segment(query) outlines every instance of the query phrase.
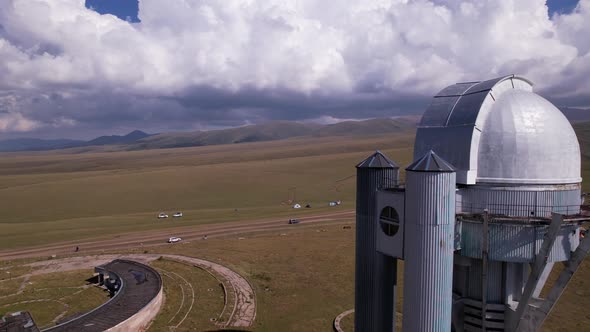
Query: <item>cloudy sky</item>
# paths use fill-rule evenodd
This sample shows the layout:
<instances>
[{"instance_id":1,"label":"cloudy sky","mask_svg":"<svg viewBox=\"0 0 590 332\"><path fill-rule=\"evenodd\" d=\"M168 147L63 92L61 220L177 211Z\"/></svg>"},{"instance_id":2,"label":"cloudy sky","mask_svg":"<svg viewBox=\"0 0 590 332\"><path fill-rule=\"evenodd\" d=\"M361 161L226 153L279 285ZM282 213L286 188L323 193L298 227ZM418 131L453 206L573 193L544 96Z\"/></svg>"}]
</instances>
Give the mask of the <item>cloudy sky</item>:
<instances>
[{"instance_id":1,"label":"cloudy sky","mask_svg":"<svg viewBox=\"0 0 590 332\"><path fill-rule=\"evenodd\" d=\"M362 0L139 0L92 0L0 0L0 139L16 137L41 137L90 138L104 134L119 134L138 129L154 132L207 129L278 120L293 120L331 122L340 119L420 114L428 104L430 97L445 86L456 82L479 80L515 73L531 79L537 91L558 105L590 107L590 0L542 0Z\"/></svg>"}]
</instances>

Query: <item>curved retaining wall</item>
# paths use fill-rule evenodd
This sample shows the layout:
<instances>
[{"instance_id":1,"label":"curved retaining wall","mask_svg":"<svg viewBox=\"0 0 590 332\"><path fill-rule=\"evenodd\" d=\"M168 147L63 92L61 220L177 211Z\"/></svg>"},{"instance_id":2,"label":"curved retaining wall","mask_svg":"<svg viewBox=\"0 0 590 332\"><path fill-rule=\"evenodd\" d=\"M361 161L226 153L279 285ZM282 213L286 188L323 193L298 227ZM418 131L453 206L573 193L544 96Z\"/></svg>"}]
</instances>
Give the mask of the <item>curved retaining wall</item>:
<instances>
[{"instance_id":1,"label":"curved retaining wall","mask_svg":"<svg viewBox=\"0 0 590 332\"><path fill-rule=\"evenodd\" d=\"M54 332L67 331L69 324L70 326L73 322L80 321L88 316L92 315L96 312L101 311L105 307L109 306L113 302L117 301L120 296L124 293L120 291L122 289L126 286L118 274L117 276L121 281L121 285L119 290L117 293L104 303L88 312L71 320L65 322L42 330L42 332Z\"/></svg>"},{"instance_id":2,"label":"curved retaining wall","mask_svg":"<svg viewBox=\"0 0 590 332\"><path fill-rule=\"evenodd\" d=\"M163 302L163 287L161 287L159 292L154 299L134 315L123 322L105 331L114 332L141 331L146 330L151 321L155 318L159 311Z\"/></svg>"},{"instance_id":3,"label":"curved retaining wall","mask_svg":"<svg viewBox=\"0 0 590 332\"><path fill-rule=\"evenodd\" d=\"M350 309L340 314L334 319L333 326L334 331L339 332L344 332L344 331L341 326L341 320L346 316L355 312L355 309Z\"/></svg>"},{"instance_id":4,"label":"curved retaining wall","mask_svg":"<svg viewBox=\"0 0 590 332\"><path fill-rule=\"evenodd\" d=\"M116 259L104 266L104 270L117 276L121 282L121 286L114 297L106 303L82 316L51 328L45 331L57 332L84 331L88 332L109 331L139 331L145 329L158 312L161 306L163 298L163 286L161 277L156 270L144 264L132 260ZM138 280L137 273L144 273L144 280Z\"/></svg>"}]
</instances>

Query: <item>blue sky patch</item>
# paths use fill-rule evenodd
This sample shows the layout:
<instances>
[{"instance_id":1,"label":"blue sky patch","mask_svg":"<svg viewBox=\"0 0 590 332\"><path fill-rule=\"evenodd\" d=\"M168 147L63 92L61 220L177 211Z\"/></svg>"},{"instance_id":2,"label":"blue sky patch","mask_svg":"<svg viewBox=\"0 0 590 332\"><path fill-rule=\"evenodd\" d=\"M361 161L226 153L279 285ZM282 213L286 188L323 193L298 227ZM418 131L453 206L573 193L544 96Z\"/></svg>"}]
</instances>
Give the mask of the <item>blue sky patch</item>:
<instances>
[{"instance_id":1,"label":"blue sky patch","mask_svg":"<svg viewBox=\"0 0 590 332\"><path fill-rule=\"evenodd\" d=\"M138 15L139 7L138 0L86 0L85 4L87 8L92 9L101 14L110 14L114 15L123 20L126 20L132 22L140 22Z\"/></svg>"},{"instance_id":2,"label":"blue sky patch","mask_svg":"<svg viewBox=\"0 0 590 332\"><path fill-rule=\"evenodd\" d=\"M554 13L563 14L567 14L572 12L575 8L579 1L580 0L547 0L547 5L549 9L549 16L552 17Z\"/></svg>"}]
</instances>

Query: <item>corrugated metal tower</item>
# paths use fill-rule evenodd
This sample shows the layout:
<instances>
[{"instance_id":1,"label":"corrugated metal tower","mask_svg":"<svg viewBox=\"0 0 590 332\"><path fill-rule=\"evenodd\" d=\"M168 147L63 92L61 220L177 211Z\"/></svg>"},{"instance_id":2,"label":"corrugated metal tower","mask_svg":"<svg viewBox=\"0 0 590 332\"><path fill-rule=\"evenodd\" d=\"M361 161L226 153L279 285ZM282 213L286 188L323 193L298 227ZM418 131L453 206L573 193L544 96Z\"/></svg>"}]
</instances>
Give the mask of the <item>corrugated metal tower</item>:
<instances>
[{"instance_id":1,"label":"corrugated metal tower","mask_svg":"<svg viewBox=\"0 0 590 332\"><path fill-rule=\"evenodd\" d=\"M378 214L375 210L375 202L376 194L379 189L392 188L398 185L399 179L399 166L378 151L357 165L356 232L356 243L363 243L356 246L355 297L355 331L392 331L395 327L394 318L396 270L397 262L393 258L376 251L376 231L379 226Z\"/></svg>"},{"instance_id":2,"label":"corrugated metal tower","mask_svg":"<svg viewBox=\"0 0 590 332\"><path fill-rule=\"evenodd\" d=\"M455 171L453 167L430 150L422 157L406 168L406 184L405 255L404 274L403 331L414 332L441 331L451 331L453 258L454 251L455 197Z\"/></svg>"},{"instance_id":3,"label":"corrugated metal tower","mask_svg":"<svg viewBox=\"0 0 590 332\"><path fill-rule=\"evenodd\" d=\"M570 261L580 242L580 222L588 218L579 215L581 202L580 151L576 135L568 120L556 107L533 91L531 81L512 75L486 81L454 84L438 93L424 114L417 131L414 154L415 158L432 149L457 168L457 242L453 280L454 312L453 326L458 330L517 331L539 329L543 319L528 320L541 302L550 310L553 304L538 298L554 263ZM552 219L552 213L564 214L562 218Z\"/></svg>"},{"instance_id":4,"label":"corrugated metal tower","mask_svg":"<svg viewBox=\"0 0 590 332\"><path fill-rule=\"evenodd\" d=\"M589 208L581 209L581 155L576 135L570 123L556 107L533 91L531 81L512 75L486 81L454 84L440 91L425 112L417 128L413 162L407 169L407 183L405 187L387 183L387 171L367 167L372 164L393 168L393 162L374 155L359 165L357 180L356 316L357 331L392 331L395 327L389 323L393 308L391 282L395 277L389 262L402 258L405 262L403 331L481 331L538 331L580 264L590 251L590 236L583 236L581 224L590 222ZM563 262L565 267L544 299L539 296L556 262Z\"/></svg>"}]
</instances>

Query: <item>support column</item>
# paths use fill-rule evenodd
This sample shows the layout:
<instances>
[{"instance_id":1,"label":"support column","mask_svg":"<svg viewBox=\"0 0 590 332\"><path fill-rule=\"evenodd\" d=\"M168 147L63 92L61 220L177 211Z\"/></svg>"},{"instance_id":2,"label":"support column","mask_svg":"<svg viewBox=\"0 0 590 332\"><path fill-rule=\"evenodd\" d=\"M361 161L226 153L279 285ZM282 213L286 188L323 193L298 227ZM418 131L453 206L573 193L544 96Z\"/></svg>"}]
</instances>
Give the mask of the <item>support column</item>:
<instances>
[{"instance_id":1,"label":"support column","mask_svg":"<svg viewBox=\"0 0 590 332\"><path fill-rule=\"evenodd\" d=\"M395 292L397 269L397 260L378 252L376 248L376 231L379 226L378 213L376 213L376 194L378 189L392 188L398 185L399 173L399 166L378 151L357 165L356 231L355 295L355 331L370 332L387 332L395 330Z\"/></svg>"},{"instance_id":2,"label":"support column","mask_svg":"<svg viewBox=\"0 0 590 332\"><path fill-rule=\"evenodd\" d=\"M406 210L405 229L403 331L412 332L450 332L452 321L452 286L453 270L456 174L453 167L433 152L429 152L406 168Z\"/></svg>"}]
</instances>

